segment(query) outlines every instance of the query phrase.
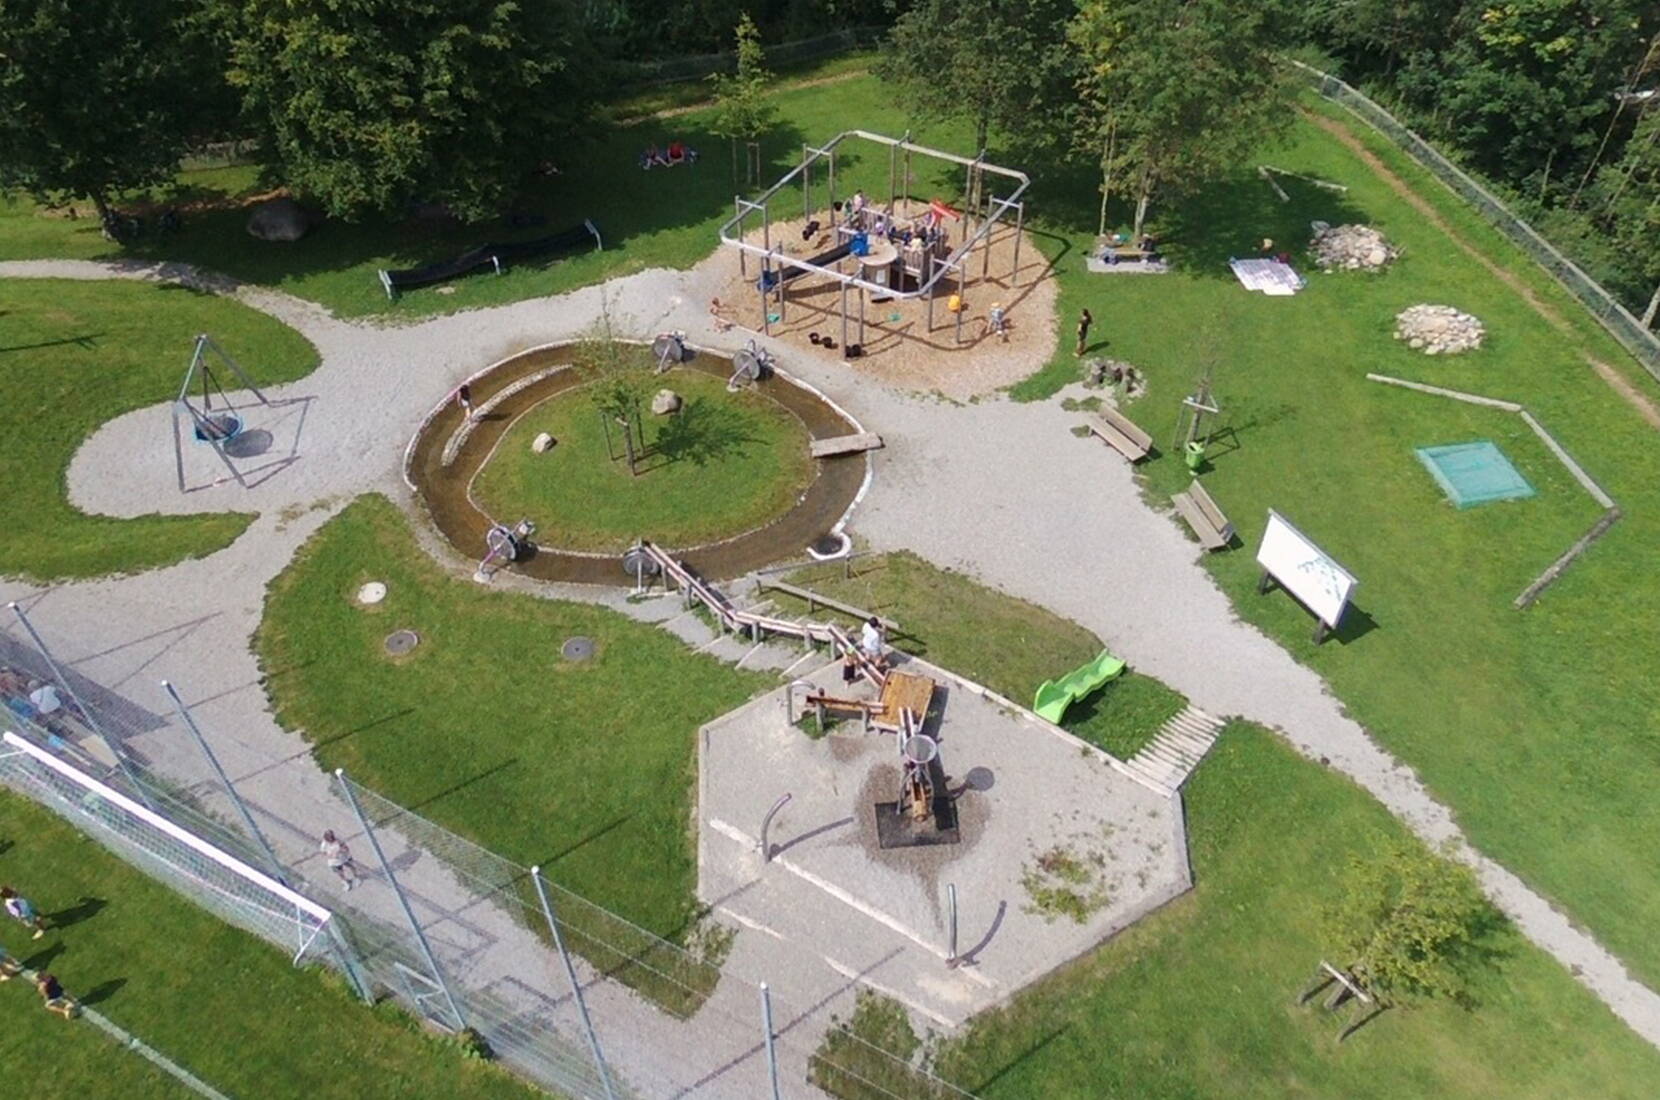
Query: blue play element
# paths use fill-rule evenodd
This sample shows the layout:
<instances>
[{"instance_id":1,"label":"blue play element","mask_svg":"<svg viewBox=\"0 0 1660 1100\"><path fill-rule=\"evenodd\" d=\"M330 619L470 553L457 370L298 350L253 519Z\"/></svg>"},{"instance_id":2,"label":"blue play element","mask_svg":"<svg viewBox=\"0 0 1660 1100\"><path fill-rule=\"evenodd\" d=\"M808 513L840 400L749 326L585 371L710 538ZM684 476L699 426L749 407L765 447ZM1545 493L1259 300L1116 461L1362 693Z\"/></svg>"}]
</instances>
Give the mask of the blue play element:
<instances>
[{"instance_id":1,"label":"blue play element","mask_svg":"<svg viewBox=\"0 0 1660 1100\"><path fill-rule=\"evenodd\" d=\"M1419 448L1414 452L1457 508L1462 509L1497 500L1529 498L1537 492L1492 441L1477 441L1468 443Z\"/></svg>"}]
</instances>

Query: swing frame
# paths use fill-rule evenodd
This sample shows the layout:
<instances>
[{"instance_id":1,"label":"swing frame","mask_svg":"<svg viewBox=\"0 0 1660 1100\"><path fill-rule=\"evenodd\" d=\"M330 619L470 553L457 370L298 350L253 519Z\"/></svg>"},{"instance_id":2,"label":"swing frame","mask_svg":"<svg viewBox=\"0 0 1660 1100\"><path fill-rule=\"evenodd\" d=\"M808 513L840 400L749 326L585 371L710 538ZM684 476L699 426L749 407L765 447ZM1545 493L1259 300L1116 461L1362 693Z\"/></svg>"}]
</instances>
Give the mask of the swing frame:
<instances>
[{"instance_id":1,"label":"swing frame","mask_svg":"<svg viewBox=\"0 0 1660 1100\"><path fill-rule=\"evenodd\" d=\"M271 402L236 361L212 340L208 334L196 335L190 361L172 406L172 417L177 483L180 492L188 492L184 470L185 438L187 431L193 441L207 443L227 468L231 477L245 489L250 487L224 446L246 427L245 419L238 414L239 409L251 407L253 403L238 405L232 401L208 357L210 352L235 379L240 389L251 393L257 404L269 407ZM238 422L237 430L225 435L214 416L235 415ZM223 408L216 413L212 397L216 391ZM193 399L193 391L200 382L200 400Z\"/></svg>"}]
</instances>

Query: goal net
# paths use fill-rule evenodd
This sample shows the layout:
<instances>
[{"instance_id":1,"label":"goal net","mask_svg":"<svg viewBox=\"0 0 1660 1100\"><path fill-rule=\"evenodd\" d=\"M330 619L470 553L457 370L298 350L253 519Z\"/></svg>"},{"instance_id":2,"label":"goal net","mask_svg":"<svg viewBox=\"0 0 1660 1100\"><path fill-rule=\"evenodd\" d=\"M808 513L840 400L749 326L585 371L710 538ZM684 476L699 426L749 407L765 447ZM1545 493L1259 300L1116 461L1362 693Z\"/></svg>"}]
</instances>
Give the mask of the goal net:
<instances>
[{"instance_id":1,"label":"goal net","mask_svg":"<svg viewBox=\"0 0 1660 1100\"><path fill-rule=\"evenodd\" d=\"M7 730L0 748L0 782L58 814L119 857L235 925L291 951L295 963L329 946L324 932L331 918L330 911L147 807Z\"/></svg>"}]
</instances>

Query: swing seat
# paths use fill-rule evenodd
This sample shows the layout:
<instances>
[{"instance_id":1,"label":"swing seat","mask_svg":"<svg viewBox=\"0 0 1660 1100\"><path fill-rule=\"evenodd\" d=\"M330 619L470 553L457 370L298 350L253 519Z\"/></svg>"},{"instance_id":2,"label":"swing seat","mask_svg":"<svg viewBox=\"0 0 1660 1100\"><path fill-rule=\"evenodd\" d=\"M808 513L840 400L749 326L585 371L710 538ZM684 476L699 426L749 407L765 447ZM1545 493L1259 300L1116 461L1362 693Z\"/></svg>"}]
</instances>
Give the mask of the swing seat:
<instances>
[{"instance_id":1,"label":"swing seat","mask_svg":"<svg viewBox=\"0 0 1660 1100\"><path fill-rule=\"evenodd\" d=\"M195 419L194 437L199 442L215 442L222 443L236 437L243 429L243 423L239 417L230 413L208 415Z\"/></svg>"}]
</instances>

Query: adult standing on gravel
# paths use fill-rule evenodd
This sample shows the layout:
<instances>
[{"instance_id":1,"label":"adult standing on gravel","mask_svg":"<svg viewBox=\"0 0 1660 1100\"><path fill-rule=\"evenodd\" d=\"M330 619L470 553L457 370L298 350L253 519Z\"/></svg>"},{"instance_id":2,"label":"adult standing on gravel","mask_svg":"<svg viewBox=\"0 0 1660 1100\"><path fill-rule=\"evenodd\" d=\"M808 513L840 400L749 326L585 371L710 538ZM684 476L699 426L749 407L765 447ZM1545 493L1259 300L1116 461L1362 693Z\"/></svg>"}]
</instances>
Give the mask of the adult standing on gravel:
<instances>
[{"instance_id":1,"label":"adult standing on gravel","mask_svg":"<svg viewBox=\"0 0 1660 1100\"><path fill-rule=\"evenodd\" d=\"M1075 356L1082 357L1085 351L1088 333L1093 321L1090 311L1086 308L1082 310L1077 329L1077 340L1075 352Z\"/></svg>"},{"instance_id":2,"label":"adult standing on gravel","mask_svg":"<svg viewBox=\"0 0 1660 1100\"><path fill-rule=\"evenodd\" d=\"M326 830L322 836L320 848L329 868L343 883L347 892L352 889L360 877L348 847L332 830Z\"/></svg>"}]
</instances>

